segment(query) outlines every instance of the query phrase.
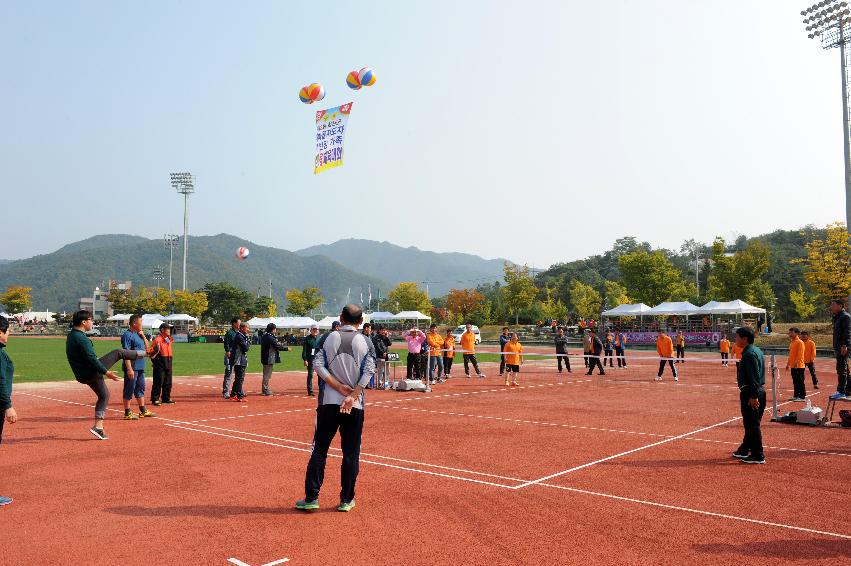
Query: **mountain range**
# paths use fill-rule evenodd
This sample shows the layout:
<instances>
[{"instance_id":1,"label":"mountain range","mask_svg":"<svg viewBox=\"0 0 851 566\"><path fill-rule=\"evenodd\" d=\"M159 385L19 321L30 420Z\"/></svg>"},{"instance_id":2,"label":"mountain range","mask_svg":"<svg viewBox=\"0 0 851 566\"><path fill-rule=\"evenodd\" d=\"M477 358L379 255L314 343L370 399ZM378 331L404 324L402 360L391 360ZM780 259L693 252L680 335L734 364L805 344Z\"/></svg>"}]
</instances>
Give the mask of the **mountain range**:
<instances>
[{"instance_id":1,"label":"mountain range","mask_svg":"<svg viewBox=\"0 0 851 566\"><path fill-rule=\"evenodd\" d=\"M363 240L345 240L325 246L316 246L295 252L264 246L227 234L213 236L190 236L187 288L194 290L209 282L226 281L253 293L268 295L271 279L273 296L280 302L286 289L315 285L321 289L329 309L339 307L351 292L351 300L357 300L362 289L365 299L371 286L375 298L379 288L384 296L399 281L429 282L431 296L445 294L450 287L472 287L483 281L494 281L502 277L502 260L488 260L465 254L424 252L415 248L404 248L388 243ZM34 310L75 310L80 297L91 295L95 286L106 287L108 279L132 281L136 285L154 286L153 266L162 266L165 278L158 284L168 288L169 253L161 240L123 234L97 235L68 245L54 252L25 259L0 263L0 291L11 285L31 286ZM174 249L172 284L175 289L182 288L182 244ZM236 260L235 253L240 246L249 247L251 254L245 261Z\"/></svg>"}]
</instances>

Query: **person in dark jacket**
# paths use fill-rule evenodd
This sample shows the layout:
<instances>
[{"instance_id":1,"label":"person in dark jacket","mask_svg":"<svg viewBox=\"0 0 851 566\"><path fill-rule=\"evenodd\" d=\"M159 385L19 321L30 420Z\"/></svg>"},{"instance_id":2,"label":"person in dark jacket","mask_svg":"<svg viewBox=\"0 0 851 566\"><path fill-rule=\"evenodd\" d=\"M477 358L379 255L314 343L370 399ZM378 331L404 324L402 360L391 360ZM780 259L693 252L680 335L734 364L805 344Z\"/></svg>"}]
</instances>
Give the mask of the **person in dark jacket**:
<instances>
[{"instance_id":1,"label":"person in dark jacket","mask_svg":"<svg viewBox=\"0 0 851 566\"><path fill-rule=\"evenodd\" d=\"M736 345L742 349L741 359L737 366L737 383L740 390L740 405L744 430L744 437L741 445L732 455L743 462L749 464L765 464L760 424L766 405L764 356L761 350L754 345L754 331L747 327L741 327L736 330L735 341Z\"/></svg>"},{"instance_id":2,"label":"person in dark jacket","mask_svg":"<svg viewBox=\"0 0 851 566\"><path fill-rule=\"evenodd\" d=\"M230 394L230 400L239 402L243 401L245 394L243 390L243 386L248 360L247 354L250 348L250 331L248 325L244 322L240 325L240 329L235 336L231 351L231 358L234 370L234 379L232 388Z\"/></svg>"},{"instance_id":3,"label":"person in dark jacket","mask_svg":"<svg viewBox=\"0 0 851 566\"><path fill-rule=\"evenodd\" d=\"M590 342L591 340L589 355L589 370L586 375L592 375L595 367L599 368L599 375L605 375L605 370L601 364L600 357L603 351L603 344L597 334L596 329L590 329Z\"/></svg>"},{"instance_id":4,"label":"person in dark jacket","mask_svg":"<svg viewBox=\"0 0 851 566\"><path fill-rule=\"evenodd\" d=\"M269 323L260 341L261 349L261 362L263 367L262 388L262 395L271 397L270 380L273 372L274 364L281 363L279 352L288 350L287 347L279 344L276 334L276 325L273 323Z\"/></svg>"},{"instance_id":5,"label":"person in dark jacket","mask_svg":"<svg viewBox=\"0 0 851 566\"><path fill-rule=\"evenodd\" d=\"M831 395L831 399L840 399L851 398L851 375L849 375L849 350L851 350L851 315L847 312L843 299L834 299L830 305L830 310L833 316L833 347L836 359L836 368L838 379L837 392Z\"/></svg>"},{"instance_id":6,"label":"person in dark jacket","mask_svg":"<svg viewBox=\"0 0 851 566\"><path fill-rule=\"evenodd\" d=\"M382 388L389 389L390 387L387 370L387 355L392 342L387 335L387 331L383 326L378 326L372 336L372 340L375 352L376 364L376 375L377 387Z\"/></svg>"},{"instance_id":7,"label":"person in dark jacket","mask_svg":"<svg viewBox=\"0 0 851 566\"><path fill-rule=\"evenodd\" d=\"M73 327L66 339L66 356L70 367L77 381L90 387L97 396L97 402L95 406L95 424L89 431L100 440L107 440L103 425L106 409L109 399L109 391L104 380L104 376L118 382L119 376L109 368L120 360L135 360L146 355L146 351L115 349L100 358L96 356L92 342L86 334L92 330L94 324L92 312L85 310L81 310L74 313L72 320Z\"/></svg>"},{"instance_id":8,"label":"person in dark jacket","mask_svg":"<svg viewBox=\"0 0 851 566\"><path fill-rule=\"evenodd\" d=\"M12 385L14 373L14 365L5 350L8 338L11 332L9 321L4 317L0 316L0 443L2 443L2 434L5 421L11 424L17 423L17 415L15 410L12 405ZM12 502L12 498L0 496L0 506L6 505Z\"/></svg>"},{"instance_id":9,"label":"person in dark jacket","mask_svg":"<svg viewBox=\"0 0 851 566\"><path fill-rule=\"evenodd\" d=\"M567 369L568 373L572 372L568 355L568 341L563 328L559 327L557 331L557 334L554 340L557 359L558 372L562 373L562 364Z\"/></svg>"},{"instance_id":10,"label":"person in dark jacket","mask_svg":"<svg viewBox=\"0 0 851 566\"><path fill-rule=\"evenodd\" d=\"M504 352L505 345L508 344L511 338L508 327L503 327L501 335L499 337L500 352ZM505 369L505 355L501 353L500 357L499 376L502 377L504 373Z\"/></svg>"},{"instance_id":11,"label":"person in dark jacket","mask_svg":"<svg viewBox=\"0 0 851 566\"><path fill-rule=\"evenodd\" d=\"M231 384L233 368L230 356L234 338L239 329L241 322L238 317L231 318L231 328L224 334L224 365L225 367L222 390L222 394L225 399L229 398L229 391Z\"/></svg>"},{"instance_id":12,"label":"person in dark jacket","mask_svg":"<svg viewBox=\"0 0 851 566\"><path fill-rule=\"evenodd\" d=\"M317 326L312 326L310 331L303 344L302 357L303 363L307 370L307 396L314 396L313 385L313 378L314 368L313 363L319 340Z\"/></svg>"}]
</instances>

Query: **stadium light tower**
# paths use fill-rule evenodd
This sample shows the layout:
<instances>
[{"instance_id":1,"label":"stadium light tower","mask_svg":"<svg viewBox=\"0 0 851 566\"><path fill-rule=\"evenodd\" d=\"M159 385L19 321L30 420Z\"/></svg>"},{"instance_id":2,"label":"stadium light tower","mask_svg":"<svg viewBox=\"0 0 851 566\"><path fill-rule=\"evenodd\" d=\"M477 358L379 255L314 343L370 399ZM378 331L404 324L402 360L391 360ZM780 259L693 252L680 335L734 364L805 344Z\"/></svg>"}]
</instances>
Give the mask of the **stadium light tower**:
<instances>
[{"instance_id":1,"label":"stadium light tower","mask_svg":"<svg viewBox=\"0 0 851 566\"><path fill-rule=\"evenodd\" d=\"M173 292L172 275L173 255L174 247L176 246L179 240L179 236L174 234L165 234L163 239L165 247L169 249L170 253L169 272L169 291L171 295Z\"/></svg>"},{"instance_id":2,"label":"stadium light tower","mask_svg":"<svg viewBox=\"0 0 851 566\"><path fill-rule=\"evenodd\" d=\"M841 63L841 77L843 112L844 158L844 172L846 203L846 229L851 230L851 148L849 114L848 82L851 65L848 55L847 45L851 39L851 10L847 1L843 0L824 0L814 4L800 13L804 18L803 23L810 39L820 39L823 49L829 49L839 47Z\"/></svg>"},{"instance_id":3,"label":"stadium light tower","mask_svg":"<svg viewBox=\"0 0 851 566\"><path fill-rule=\"evenodd\" d=\"M183 265L183 275L182 288L185 292L187 285L187 270L188 248L188 196L195 191L193 174L187 172L170 173L171 183L178 193L184 195L184 242Z\"/></svg>"}]
</instances>

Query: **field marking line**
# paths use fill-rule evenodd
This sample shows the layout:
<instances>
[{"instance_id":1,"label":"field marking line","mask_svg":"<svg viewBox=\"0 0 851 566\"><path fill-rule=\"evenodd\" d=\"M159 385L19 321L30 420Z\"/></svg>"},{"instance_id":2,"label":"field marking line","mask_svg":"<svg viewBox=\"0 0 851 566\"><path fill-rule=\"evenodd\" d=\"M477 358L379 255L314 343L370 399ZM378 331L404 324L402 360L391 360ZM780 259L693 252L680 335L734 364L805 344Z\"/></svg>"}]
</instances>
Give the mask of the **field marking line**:
<instances>
[{"instance_id":1,"label":"field marking line","mask_svg":"<svg viewBox=\"0 0 851 566\"><path fill-rule=\"evenodd\" d=\"M469 474L517 482L523 482L523 479L446 466L411 460L366 452L361 452L361 454L369 457L398 462ZM191 422L175 421L171 422L183 425L188 425L220 431L232 433L289 443L307 447L312 447L312 442L308 442L254 433L238 430L199 424ZM329 449L335 452L342 452L340 448L330 447Z\"/></svg>"},{"instance_id":2,"label":"field marking line","mask_svg":"<svg viewBox=\"0 0 851 566\"><path fill-rule=\"evenodd\" d=\"M697 509L627 497L581 489L545 483L540 483L536 485L587 495L650 506L666 509L696 514L723 519L746 522L759 525L792 530L844 539L851 540L851 535L819 530L762 520Z\"/></svg>"},{"instance_id":3,"label":"field marking line","mask_svg":"<svg viewBox=\"0 0 851 566\"><path fill-rule=\"evenodd\" d=\"M577 471L621 457L681 439L698 434L707 430L712 429L743 419L739 416L715 424L703 427L694 431L664 439L647 445L642 446L580 465L534 480L528 481L511 489L520 489ZM787 400L787 402L778 404L778 406L792 402ZM809 396L820 394L815 393Z\"/></svg>"},{"instance_id":4,"label":"field marking line","mask_svg":"<svg viewBox=\"0 0 851 566\"><path fill-rule=\"evenodd\" d=\"M403 466L361 458L359 462L400 470L469 482L484 485L506 489L512 489L513 486L499 483L425 470ZM164 426L211 435L271 446L302 452L310 453L313 449L276 443L265 440L250 438L217 432L213 430L205 430L198 428L187 427L176 424L167 424ZM342 455L328 453L328 456L335 458L342 459ZM513 479L513 481L523 481L519 479ZM487 474L479 473L479 475L491 475Z\"/></svg>"},{"instance_id":5,"label":"field marking line","mask_svg":"<svg viewBox=\"0 0 851 566\"><path fill-rule=\"evenodd\" d=\"M763 449L771 450L800 452L807 453L830 456L851 457L851 452L834 452L818 450L773 446L772 446L765 445ZM687 438L686 440L699 442L735 445L740 445L740 442L718 440L697 438Z\"/></svg>"},{"instance_id":6,"label":"field marking line","mask_svg":"<svg viewBox=\"0 0 851 566\"><path fill-rule=\"evenodd\" d=\"M228 562L229 562L237 566L250 566L250 565L235 558L228 558Z\"/></svg>"},{"instance_id":7,"label":"field marking line","mask_svg":"<svg viewBox=\"0 0 851 566\"><path fill-rule=\"evenodd\" d=\"M261 565L262 566L277 566L275 565L286 563L291 560L288 558L285 558L277 560ZM227 562L228 561L237 566L252 566L235 558L228 558Z\"/></svg>"}]
</instances>

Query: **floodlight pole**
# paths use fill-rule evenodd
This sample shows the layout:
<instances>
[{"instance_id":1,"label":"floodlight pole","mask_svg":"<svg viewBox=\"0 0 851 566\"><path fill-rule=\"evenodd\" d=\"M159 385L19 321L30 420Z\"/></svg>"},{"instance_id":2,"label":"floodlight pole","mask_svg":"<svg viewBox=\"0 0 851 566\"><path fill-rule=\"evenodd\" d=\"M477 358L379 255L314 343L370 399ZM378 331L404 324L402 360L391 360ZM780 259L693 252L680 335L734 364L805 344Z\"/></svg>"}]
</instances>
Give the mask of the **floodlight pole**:
<instances>
[{"instance_id":1,"label":"floodlight pole","mask_svg":"<svg viewBox=\"0 0 851 566\"><path fill-rule=\"evenodd\" d=\"M843 114L844 154L844 162L845 168L844 173L846 204L846 230L851 232L851 138L851 132L849 132L849 105L848 90L848 60L846 56L846 39L843 22L839 27L839 43L841 59L841 70Z\"/></svg>"},{"instance_id":2,"label":"floodlight pole","mask_svg":"<svg viewBox=\"0 0 851 566\"><path fill-rule=\"evenodd\" d=\"M185 292L187 285L187 271L188 249L188 192L184 192L184 233L183 266L182 288Z\"/></svg>"}]
</instances>

